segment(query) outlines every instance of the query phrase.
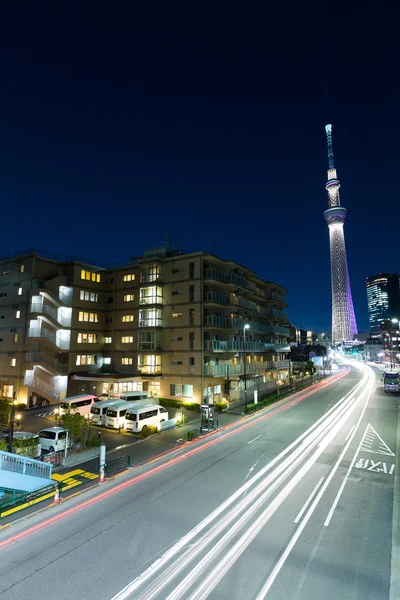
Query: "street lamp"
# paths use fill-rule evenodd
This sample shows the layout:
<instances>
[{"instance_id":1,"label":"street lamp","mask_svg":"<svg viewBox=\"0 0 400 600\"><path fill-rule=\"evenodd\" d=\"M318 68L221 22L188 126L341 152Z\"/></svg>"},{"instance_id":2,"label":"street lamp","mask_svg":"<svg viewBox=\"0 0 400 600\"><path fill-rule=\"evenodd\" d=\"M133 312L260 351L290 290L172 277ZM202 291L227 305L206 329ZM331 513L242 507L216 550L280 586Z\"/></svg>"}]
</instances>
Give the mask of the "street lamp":
<instances>
[{"instance_id":1,"label":"street lamp","mask_svg":"<svg viewBox=\"0 0 400 600\"><path fill-rule=\"evenodd\" d=\"M249 324L245 323L243 327L244 357L244 381L245 401L245 407L244 409L246 414L247 408L247 373L246 366L247 368L246 362L247 358L246 353L246 330L250 328Z\"/></svg>"}]
</instances>

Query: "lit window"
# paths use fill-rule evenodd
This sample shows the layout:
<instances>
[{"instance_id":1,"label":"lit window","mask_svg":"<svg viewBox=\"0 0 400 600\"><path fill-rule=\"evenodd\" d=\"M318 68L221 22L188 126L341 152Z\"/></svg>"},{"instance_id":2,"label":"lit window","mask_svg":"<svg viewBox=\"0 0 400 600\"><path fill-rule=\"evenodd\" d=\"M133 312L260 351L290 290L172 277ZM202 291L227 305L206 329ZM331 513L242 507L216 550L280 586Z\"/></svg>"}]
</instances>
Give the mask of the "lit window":
<instances>
[{"instance_id":1,"label":"lit window","mask_svg":"<svg viewBox=\"0 0 400 600\"><path fill-rule=\"evenodd\" d=\"M134 294L126 294L128 295L124 295L124 301L133 301L134 299Z\"/></svg>"},{"instance_id":2,"label":"lit window","mask_svg":"<svg viewBox=\"0 0 400 600\"><path fill-rule=\"evenodd\" d=\"M132 274L128 274L124 275L123 280L124 282L128 282L136 280L135 279L135 274L131 273Z\"/></svg>"},{"instance_id":3,"label":"lit window","mask_svg":"<svg viewBox=\"0 0 400 600\"><path fill-rule=\"evenodd\" d=\"M98 314L94 313L90 313L81 311L79 311L78 319L79 321L90 322L98 322Z\"/></svg>"},{"instance_id":4,"label":"lit window","mask_svg":"<svg viewBox=\"0 0 400 600\"><path fill-rule=\"evenodd\" d=\"M124 343L133 343L133 336L124 336L121 338L121 342Z\"/></svg>"},{"instance_id":5,"label":"lit window","mask_svg":"<svg viewBox=\"0 0 400 600\"><path fill-rule=\"evenodd\" d=\"M134 320L134 315L123 315L122 318L122 322L133 322Z\"/></svg>"},{"instance_id":6,"label":"lit window","mask_svg":"<svg viewBox=\"0 0 400 600\"><path fill-rule=\"evenodd\" d=\"M96 364L96 359L95 355L77 355L76 360L76 365L92 365Z\"/></svg>"},{"instance_id":7,"label":"lit window","mask_svg":"<svg viewBox=\"0 0 400 600\"><path fill-rule=\"evenodd\" d=\"M18 290L18 295L22 295L23 290L22 287L19 287Z\"/></svg>"},{"instance_id":8,"label":"lit window","mask_svg":"<svg viewBox=\"0 0 400 600\"><path fill-rule=\"evenodd\" d=\"M121 364L124 365L132 365L133 358L132 360L132 358L128 358L126 357L121 359Z\"/></svg>"},{"instance_id":9,"label":"lit window","mask_svg":"<svg viewBox=\"0 0 400 600\"><path fill-rule=\"evenodd\" d=\"M15 318L18 318L16 319L20 318L20 310L17 310L15 316Z\"/></svg>"},{"instance_id":10,"label":"lit window","mask_svg":"<svg viewBox=\"0 0 400 600\"><path fill-rule=\"evenodd\" d=\"M181 318L183 315L183 313L172 313L172 318Z\"/></svg>"},{"instance_id":11,"label":"lit window","mask_svg":"<svg viewBox=\"0 0 400 600\"><path fill-rule=\"evenodd\" d=\"M13 358L11 360L11 367L15 367L16 365L16 360L17 359Z\"/></svg>"},{"instance_id":12,"label":"lit window","mask_svg":"<svg viewBox=\"0 0 400 600\"><path fill-rule=\"evenodd\" d=\"M105 337L104 339L104 343L112 343L112 337Z\"/></svg>"},{"instance_id":13,"label":"lit window","mask_svg":"<svg viewBox=\"0 0 400 600\"><path fill-rule=\"evenodd\" d=\"M100 275L98 272L97 274L93 272L87 271L82 269L81 272L81 279L89 281L98 282L99 284L100 280Z\"/></svg>"},{"instance_id":14,"label":"lit window","mask_svg":"<svg viewBox=\"0 0 400 600\"><path fill-rule=\"evenodd\" d=\"M20 271L22 274L25 270L25 268L24 264L21 264L20 267Z\"/></svg>"},{"instance_id":15,"label":"lit window","mask_svg":"<svg viewBox=\"0 0 400 600\"><path fill-rule=\"evenodd\" d=\"M193 385L177 384L170 384L170 396L172 396L193 397Z\"/></svg>"},{"instance_id":16,"label":"lit window","mask_svg":"<svg viewBox=\"0 0 400 600\"><path fill-rule=\"evenodd\" d=\"M18 335L17 333L13 335L13 343L17 343L18 341Z\"/></svg>"},{"instance_id":17,"label":"lit window","mask_svg":"<svg viewBox=\"0 0 400 600\"><path fill-rule=\"evenodd\" d=\"M104 360L104 364L108 365L111 364L111 357L105 357Z\"/></svg>"},{"instance_id":18,"label":"lit window","mask_svg":"<svg viewBox=\"0 0 400 600\"><path fill-rule=\"evenodd\" d=\"M95 333L85 333L81 332L83 333L78 333L77 339L77 343L97 343L97 334Z\"/></svg>"}]
</instances>

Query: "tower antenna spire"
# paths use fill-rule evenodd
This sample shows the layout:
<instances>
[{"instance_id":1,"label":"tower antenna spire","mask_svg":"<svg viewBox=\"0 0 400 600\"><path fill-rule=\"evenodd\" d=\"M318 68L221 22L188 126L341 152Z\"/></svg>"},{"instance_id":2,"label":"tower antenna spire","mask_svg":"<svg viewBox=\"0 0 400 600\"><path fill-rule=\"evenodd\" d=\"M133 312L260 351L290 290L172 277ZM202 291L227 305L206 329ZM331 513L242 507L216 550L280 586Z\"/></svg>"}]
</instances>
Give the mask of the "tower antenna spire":
<instances>
[{"instance_id":1,"label":"tower antenna spire","mask_svg":"<svg viewBox=\"0 0 400 600\"><path fill-rule=\"evenodd\" d=\"M332 131L332 125L328 123L325 127L326 134L327 138L328 151L328 155L329 169L333 169L334 167L334 156L333 152Z\"/></svg>"}]
</instances>

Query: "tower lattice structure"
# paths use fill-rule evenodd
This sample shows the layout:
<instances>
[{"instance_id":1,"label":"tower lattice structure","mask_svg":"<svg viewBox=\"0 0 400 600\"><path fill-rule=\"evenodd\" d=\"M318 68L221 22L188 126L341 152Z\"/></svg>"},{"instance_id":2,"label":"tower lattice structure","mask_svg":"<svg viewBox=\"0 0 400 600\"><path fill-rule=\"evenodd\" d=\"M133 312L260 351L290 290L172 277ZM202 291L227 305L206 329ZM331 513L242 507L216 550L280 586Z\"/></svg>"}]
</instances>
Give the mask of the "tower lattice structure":
<instances>
[{"instance_id":1,"label":"tower lattice structure","mask_svg":"<svg viewBox=\"0 0 400 600\"><path fill-rule=\"evenodd\" d=\"M339 192L340 184L334 164L332 137L332 124L325 127L327 137L329 166L326 187L328 194L328 209L323 213L329 229L332 297L332 342L340 342L353 339L354 334L358 334L354 310L348 269L344 233L344 225L347 215L347 210L341 205Z\"/></svg>"}]
</instances>

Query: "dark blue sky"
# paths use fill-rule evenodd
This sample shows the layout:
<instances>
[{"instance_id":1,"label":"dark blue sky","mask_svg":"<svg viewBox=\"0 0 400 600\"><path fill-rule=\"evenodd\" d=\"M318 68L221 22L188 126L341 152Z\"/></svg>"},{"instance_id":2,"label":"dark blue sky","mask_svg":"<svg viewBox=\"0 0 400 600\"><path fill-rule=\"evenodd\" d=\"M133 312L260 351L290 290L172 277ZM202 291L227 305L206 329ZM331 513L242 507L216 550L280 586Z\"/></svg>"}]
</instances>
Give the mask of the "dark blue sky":
<instances>
[{"instance_id":1,"label":"dark blue sky","mask_svg":"<svg viewBox=\"0 0 400 600\"><path fill-rule=\"evenodd\" d=\"M322 214L328 204L325 189L327 158L324 124L332 122L335 160L342 186L341 201L347 208L346 240L356 313L360 331L367 328L365 277L378 271L399 271L398 177L399 149L399 58L395 30L379 26L377 16L366 3L334 22L318 2L310 13L275 13L234 13L229 6L201 14L161 12L153 3L151 15L119 9L110 14L110 4L68 6L63 13L51 12L51 4L39 14L32 3L19 2L8 15L2 15L0 30L1 62L0 139L2 219L1 254L33 246L64 254L80 254L111 262L140 253L145 248L160 245L166 232L186 250L204 250L238 261L255 270L263 278L275 280L288 288L291 321L315 330L329 330L331 307L328 232Z\"/></svg>"}]
</instances>

